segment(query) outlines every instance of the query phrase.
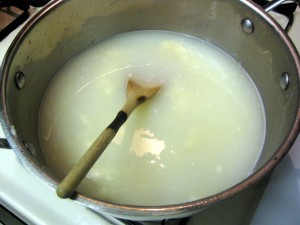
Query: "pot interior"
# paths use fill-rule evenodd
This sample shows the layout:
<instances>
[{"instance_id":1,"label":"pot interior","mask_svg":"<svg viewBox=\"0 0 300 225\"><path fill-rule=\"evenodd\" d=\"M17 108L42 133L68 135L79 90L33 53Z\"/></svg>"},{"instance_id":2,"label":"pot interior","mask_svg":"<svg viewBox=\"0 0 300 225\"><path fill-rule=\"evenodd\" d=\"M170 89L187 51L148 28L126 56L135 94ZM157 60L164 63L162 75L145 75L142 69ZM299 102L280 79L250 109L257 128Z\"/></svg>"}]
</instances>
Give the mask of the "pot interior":
<instances>
[{"instance_id":1,"label":"pot interior","mask_svg":"<svg viewBox=\"0 0 300 225\"><path fill-rule=\"evenodd\" d=\"M38 133L38 117L41 102L47 88L58 70L72 57L93 44L100 42L114 35L137 30L167 30L191 35L207 41L226 52L242 65L252 78L260 93L265 108L266 118L266 137L262 153L253 173L257 173L261 169L272 160L277 160L285 154L291 144L291 136L296 137L291 132L297 119L299 90L298 83L299 69L295 60L295 56L288 41L282 32L275 27L273 21L257 8L253 7L248 1L213 0L197 1L165 1L143 0L138 1L126 0L121 1L105 0L74 0L54 2L30 21L21 32L10 49L3 66L2 81L2 108L6 133L16 152L25 164L35 168L40 177L45 179L51 187L55 187L57 178L46 165L39 142ZM250 33L244 31L241 25L244 18L250 19L254 26L254 31ZM289 84L287 89L282 89L279 82L286 71L289 75ZM20 80L26 79L24 87L16 84L16 77L17 72L22 72Z\"/></svg>"}]
</instances>

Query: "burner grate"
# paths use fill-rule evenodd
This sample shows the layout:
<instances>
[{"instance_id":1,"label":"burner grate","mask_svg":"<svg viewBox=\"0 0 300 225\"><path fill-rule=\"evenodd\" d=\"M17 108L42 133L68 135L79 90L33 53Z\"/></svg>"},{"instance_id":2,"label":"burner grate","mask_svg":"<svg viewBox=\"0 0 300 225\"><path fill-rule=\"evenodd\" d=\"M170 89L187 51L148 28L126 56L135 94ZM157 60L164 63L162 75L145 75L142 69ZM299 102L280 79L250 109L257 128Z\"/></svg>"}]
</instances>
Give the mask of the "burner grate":
<instances>
[{"instance_id":1,"label":"burner grate","mask_svg":"<svg viewBox=\"0 0 300 225\"><path fill-rule=\"evenodd\" d=\"M294 20L294 13L299 5L300 5L300 1L299 0L295 0L282 4L278 5L273 11L280 14L284 16L288 19L288 22L284 28L286 32L288 32L292 25ZM264 8L266 8L275 1L261 0L251 0Z\"/></svg>"},{"instance_id":2,"label":"burner grate","mask_svg":"<svg viewBox=\"0 0 300 225\"><path fill-rule=\"evenodd\" d=\"M30 14L29 11L30 6L36 7L40 7L43 6L51 0L0 0L0 41L1 41L20 25L28 19Z\"/></svg>"}]
</instances>

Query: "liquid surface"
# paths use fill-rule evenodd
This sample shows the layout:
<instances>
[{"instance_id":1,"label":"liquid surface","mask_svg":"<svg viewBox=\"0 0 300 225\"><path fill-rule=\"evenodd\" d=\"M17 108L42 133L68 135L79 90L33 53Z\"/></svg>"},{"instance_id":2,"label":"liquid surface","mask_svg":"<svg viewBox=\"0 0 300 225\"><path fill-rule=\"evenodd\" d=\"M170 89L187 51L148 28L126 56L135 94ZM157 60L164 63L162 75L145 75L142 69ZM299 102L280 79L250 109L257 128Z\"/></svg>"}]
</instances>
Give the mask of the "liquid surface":
<instances>
[{"instance_id":1,"label":"liquid surface","mask_svg":"<svg viewBox=\"0 0 300 225\"><path fill-rule=\"evenodd\" d=\"M249 175L259 156L264 139L265 129L264 111L260 97L253 83L241 66L222 51L196 38L176 33L157 31L140 31L121 35L96 45L88 49L69 61L59 72L47 91L42 104L39 121L40 141L48 164L62 179L98 136L115 117L126 101L126 85L128 78L133 76L141 82L152 84L162 83L163 87L159 95L137 108L121 128L114 139L77 189L90 196L112 202L137 205L163 205L187 202L210 196L233 186Z\"/></svg>"}]
</instances>

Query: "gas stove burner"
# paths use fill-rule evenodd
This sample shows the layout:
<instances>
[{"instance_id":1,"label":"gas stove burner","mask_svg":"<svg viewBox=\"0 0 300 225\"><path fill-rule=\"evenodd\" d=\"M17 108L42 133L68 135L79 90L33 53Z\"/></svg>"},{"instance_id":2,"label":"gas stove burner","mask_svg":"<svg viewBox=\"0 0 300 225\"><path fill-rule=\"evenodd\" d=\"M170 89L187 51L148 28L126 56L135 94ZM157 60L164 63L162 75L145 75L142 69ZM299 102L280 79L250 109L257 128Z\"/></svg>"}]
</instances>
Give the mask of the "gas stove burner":
<instances>
[{"instance_id":1,"label":"gas stove burner","mask_svg":"<svg viewBox=\"0 0 300 225\"><path fill-rule=\"evenodd\" d=\"M0 0L0 17L1 19L1 14L7 16L5 17L10 17L12 18L5 27L3 27L0 31L0 41L1 41L14 30L20 25L28 19L29 15L29 10L30 6L36 7L40 7L43 6L51 0L48 0L18 0Z\"/></svg>"},{"instance_id":2,"label":"gas stove burner","mask_svg":"<svg viewBox=\"0 0 300 225\"><path fill-rule=\"evenodd\" d=\"M299 7L300 5L300 0L295 0L284 4L281 4L277 6L273 9L273 11L284 16L288 19L288 22L284 28L286 32L288 32L292 25L294 20L294 13L296 10L298 5ZM271 1L271 2L267 0L251 0L265 9L271 4L275 4Z\"/></svg>"}]
</instances>

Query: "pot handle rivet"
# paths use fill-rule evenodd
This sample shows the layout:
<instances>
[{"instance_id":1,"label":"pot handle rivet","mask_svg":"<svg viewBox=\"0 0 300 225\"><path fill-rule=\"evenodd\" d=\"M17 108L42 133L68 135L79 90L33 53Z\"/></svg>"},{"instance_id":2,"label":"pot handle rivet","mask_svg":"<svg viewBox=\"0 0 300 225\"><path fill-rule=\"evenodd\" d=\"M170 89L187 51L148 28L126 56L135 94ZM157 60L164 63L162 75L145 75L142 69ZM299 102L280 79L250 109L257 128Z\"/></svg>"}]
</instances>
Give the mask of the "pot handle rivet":
<instances>
[{"instance_id":1,"label":"pot handle rivet","mask_svg":"<svg viewBox=\"0 0 300 225\"><path fill-rule=\"evenodd\" d=\"M280 80L280 86L282 90L286 90L288 88L290 80L289 75L287 72L283 72L285 73L282 73Z\"/></svg>"},{"instance_id":2,"label":"pot handle rivet","mask_svg":"<svg viewBox=\"0 0 300 225\"><path fill-rule=\"evenodd\" d=\"M18 89L21 89L25 87L26 79L24 73L20 71L18 71L15 75L15 82Z\"/></svg>"},{"instance_id":3,"label":"pot handle rivet","mask_svg":"<svg viewBox=\"0 0 300 225\"><path fill-rule=\"evenodd\" d=\"M250 19L246 18L242 20L241 25L242 28L245 33L250 34L254 32L254 25Z\"/></svg>"}]
</instances>

